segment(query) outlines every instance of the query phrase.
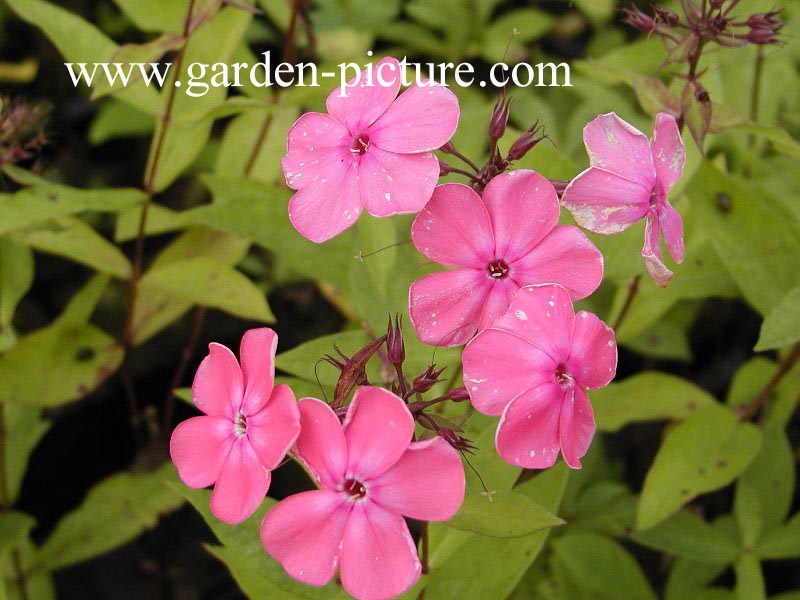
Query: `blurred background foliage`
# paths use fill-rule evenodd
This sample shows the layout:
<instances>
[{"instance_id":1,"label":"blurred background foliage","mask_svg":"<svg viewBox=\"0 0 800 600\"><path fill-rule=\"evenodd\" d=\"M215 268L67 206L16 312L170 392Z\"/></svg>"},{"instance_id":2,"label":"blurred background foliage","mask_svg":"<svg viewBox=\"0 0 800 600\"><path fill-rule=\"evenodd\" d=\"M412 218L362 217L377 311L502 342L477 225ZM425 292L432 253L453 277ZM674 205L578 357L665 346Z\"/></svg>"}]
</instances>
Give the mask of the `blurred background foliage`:
<instances>
[{"instance_id":1,"label":"blurred background foliage","mask_svg":"<svg viewBox=\"0 0 800 600\"><path fill-rule=\"evenodd\" d=\"M540 144L515 166L568 180L587 166L580 130L595 116L612 110L647 133L656 112L671 108L683 85L660 40L624 26L622 6L613 0L314 0L303 23L293 22L291 3L278 0L197 1L187 22L188 0L6 0L0 4L0 85L2 89L0 224L0 567L0 598L268 597L313 598L344 595L335 585L317 591L290 581L259 547L257 523L273 499L239 528L220 524L207 513L207 493L181 487L167 458L166 441L175 422L193 414L186 386L207 342L215 340L235 348L244 329L268 323L280 333L279 375L299 396L329 394L339 373L318 360L336 344L350 354L383 332L388 315L406 312L408 284L431 269L408 241L410 218L370 219L320 247L304 240L288 222L280 164L288 128L303 110L322 110L329 88L295 87L279 93L246 85L193 98L174 90L172 73L163 92L139 82L123 90L74 88L63 63L109 61L255 62L266 49L279 56L289 28L298 42L296 56L329 68L343 61L366 62L366 51L424 61L473 62L480 77L507 52L507 62L569 61L572 86L508 89L513 101L505 148L537 119L553 142ZM800 442L800 366L800 168L800 6L795 2L741 0L737 16L782 8L781 45L716 49L704 53L700 67L714 109L702 152L687 134L687 168L671 199L685 219L687 253L668 288L661 290L645 278L628 303L631 285L642 272L641 225L613 238L593 237L605 255L606 279L596 294L581 303L612 324L625 312L617 334L621 347L617 381L592 395L599 432L581 471L569 472L562 465L541 474L525 473L500 461L493 449L494 421L475 415L462 425L479 450L468 458L490 489L510 492L506 526L526 534L510 538L487 520L431 527L431 571L409 595L433 598L800 598L800 500L795 483ZM497 90L454 87L463 111L454 144L478 164L487 157L487 123ZM420 373L432 361L457 378L458 350L425 347L408 331L408 363ZM524 503L532 501L565 519L567 525L535 532L525 529ZM299 469L289 464L275 474L271 495L277 498L311 485ZM468 468L470 498L482 492L477 477ZM460 406L441 416L461 424L465 409ZM374 366L371 381L387 381L391 375Z\"/></svg>"}]
</instances>

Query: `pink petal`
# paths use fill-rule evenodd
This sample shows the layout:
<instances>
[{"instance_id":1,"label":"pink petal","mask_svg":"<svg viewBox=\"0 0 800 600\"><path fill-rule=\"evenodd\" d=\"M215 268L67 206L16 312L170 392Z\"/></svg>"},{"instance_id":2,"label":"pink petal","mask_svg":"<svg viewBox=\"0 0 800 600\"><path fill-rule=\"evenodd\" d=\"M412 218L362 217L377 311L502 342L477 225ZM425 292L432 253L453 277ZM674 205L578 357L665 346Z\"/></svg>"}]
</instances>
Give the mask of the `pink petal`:
<instances>
[{"instance_id":1,"label":"pink petal","mask_svg":"<svg viewBox=\"0 0 800 600\"><path fill-rule=\"evenodd\" d=\"M434 273L414 281L409 290L409 313L411 322L420 340L428 344L439 346L454 346L464 344L475 334L487 294L492 283L483 272L472 269L460 269Z\"/></svg>"},{"instance_id":2,"label":"pink petal","mask_svg":"<svg viewBox=\"0 0 800 600\"><path fill-rule=\"evenodd\" d=\"M616 373L617 359L617 346L614 331L595 315L586 311L579 311L576 316L573 333L571 354L566 362L566 370L580 387L595 389L605 386L612 380Z\"/></svg>"},{"instance_id":3,"label":"pink petal","mask_svg":"<svg viewBox=\"0 0 800 600\"><path fill-rule=\"evenodd\" d=\"M232 421L241 406L244 386L241 369L235 355L226 347L217 343L210 343L209 348L209 353L202 361L195 375L192 386L192 396L197 407L204 413L214 416L225 417Z\"/></svg>"},{"instance_id":4,"label":"pink petal","mask_svg":"<svg viewBox=\"0 0 800 600\"><path fill-rule=\"evenodd\" d=\"M361 387L356 392L347 412L343 425L348 451L347 476L351 476L362 482L382 474L390 467L396 463L406 450L412 440L414 429L414 419L402 399L385 389L374 387Z\"/></svg>"},{"instance_id":5,"label":"pink petal","mask_svg":"<svg viewBox=\"0 0 800 600\"><path fill-rule=\"evenodd\" d=\"M375 503L361 502L354 504L345 529L341 555L340 573L344 589L351 595L362 600L388 600L410 589L417 581L421 573L421 566L415 545L404 520L400 515L386 510Z\"/></svg>"},{"instance_id":6,"label":"pink petal","mask_svg":"<svg viewBox=\"0 0 800 600\"><path fill-rule=\"evenodd\" d=\"M560 385L551 382L523 392L508 405L502 415L496 434L496 446L499 453L506 462L526 468L541 469L551 467L556 461L559 449L559 423L564 391Z\"/></svg>"},{"instance_id":7,"label":"pink petal","mask_svg":"<svg viewBox=\"0 0 800 600\"><path fill-rule=\"evenodd\" d=\"M249 416L258 412L270 398L274 382L274 361L278 340L277 335L271 328L258 328L246 331L241 340L240 351L241 368L243 373L243 381L245 390L241 410L245 415Z\"/></svg>"},{"instance_id":8,"label":"pink petal","mask_svg":"<svg viewBox=\"0 0 800 600\"><path fill-rule=\"evenodd\" d=\"M557 363L561 363L569 356L571 344L574 314L571 300L567 291L558 285L523 286L512 301L507 312L495 321L493 328L509 331L528 341L547 354Z\"/></svg>"},{"instance_id":9,"label":"pink petal","mask_svg":"<svg viewBox=\"0 0 800 600\"><path fill-rule=\"evenodd\" d=\"M264 468L246 436L239 436L233 443L221 470L210 499L211 512L219 519L230 524L237 524L251 516L264 499L268 490L271 477L270 472Z\"/></svg>"},{"instance_id":10,"label":"pink petal","mask_svg":"<svg viewBox=\"0 0 800 600\"><path fill-rule=\"evenodd\" d=\"M562 205L569 210L578 225L592 232L603 234L613 234L621 232L644 217L648 211L652 188L646 188L612 173L590 166L569 183L562 196Z\"/></svg>"},{"instance_id":11,"label":"pink petal","mask_svg":"<svg viewBox=\"0 0 800 600\"><path fill-rule=\"evenodd\" d=\"M178 471L180 479L188 486L194 488L204 488L214 483L218 477L235 437L233 425L228 419L208 416L198 416L183 421L174 429L170 441L170 456Z\"/></svg>"},{"instance_id":12,"label":"pink petal","mask_svg":"<svg viewBox=\"0 0 800 600\"><path fill-rule=\"evenodd\" d=\"M416 83L402 93L368 130L370 141L385 151L404 153L413 153L429 151L439 148L450 140L457 127L459 116L459 108L458 101L454 93L445 87L430 85L421 86Z\"/></svg>"},{"instance_id":13,"label":"pink petal","mask_svg":"<svg viewBox=\"0 0 800 600\"><path fill-rule=\"evenodd\" d=\"M664 237L668 251L675 262L682 263L684 256L684 251L683 228L681 215L672 207L668 201L664 200L659 206L658 213L659 226Z\"/></svg>"},{"instance_id":14,"label":"pink petal","mask_svg":"<svg viewBox=\"0 0 800 600\"><path fill-rule=\"evenodd\" d=\"M345 125L353 136L365 133L368 127L378 119L390 106L397 96L401 83L401 76L399 64L394 58L386 57L372 67L372 75L370 76L367 68L362 71L357 85L350 85L355 82L355 78L351 79L345 89L338 87L331 92L327 98L326 103L327 112ZM381 70L383 81L390 84L386 86L381 85L378 79L378 69Z\"/></svg>"},{"instance_id":15,"label":"pink petal","mask_svg":"<svg viewBox=\"0 0 800 600\"><path fill-rule=\"evenodd\" d=\"M685 148L675 118L667 113L659 113L656 117L654 128L652 146L652 157L658 179L665 194L679 180L683 172L685 161Z\"/></svg>"},{"instance_id":16,"label":"pink petal","mask_svg":"<svg viewBox=\"0 0 800 600\"><path fill-rule=\"evenodd\" d=\"M416 213L423 209L430 199L438 180L439 172L438 160L432 153L408 154L398 154L382 150L371 146L359 159L360 196L368 211L373 216L384 217L396 214Z\"/></svg>"},{"instance_id":17,"label":"pink petal","mask_svg":"<svg viewBox=\"0 0 800 600\"><path fill-rule=\"evenodd\" d=\"M554 283L561 285L567 290L573 300L585 298L595 291L602 281L604 267L602 254L594 245L578 228L571 226L559 226L554 229L532 250L511 265L511 275L519 285Z\"/></svg>"},{"instance_id":18,"label":"pink petal","mask_svg":"<svg viewBox=\"0 0 800 600\"><path fill-rule=\"evenodd\" d=\"M482 196L492 223L495 239L495 248L494 257L511 262L526 254L548 234L559 221L559 207L557 194L552 184L538 173L528 170L517 170L494 177L485 188Z\"/></svg>"},{"instance_id":19,"label":"pink petal","mask_svg":"<svg viewBox=\"0 0 800 600\"><path fill-rule=\"evenodd\" d=\"M546 382L554 381L557 364L550 356L527 341L510 332L493 329L487 329L478 334L465 348L462 355L464 385L469 392L472 404L479 412L489 415L500 415L508 403L523 391L536 387Z\"/></svg>"},{"instance_id":20,"label":"pink petal","mask_svg":"<svg viewBox=\"0 0 800 600\"><path fill-rule=\"evenodd\" d=\"M290 576L309 585L321 586L329 582L335 573L340 554L339 547L343 537L351 505L345 501L341 494L326 490L315 490L289 496L269 510L262 523L260 533L261 542L268 554L278 561Z\"/></svg>"},{"instance_id":21,"label":"pink petal","mask_svg":"<svg viewBox=\"0 0 800 600\"><path fill-rule=\"evenodd\" d=\"M510 277L490 281L489 293L486 298L478 325L478 331L491 327L495 320L501 316L508 308L512 299L520 287L515 280Z\"/></svg>"},{"instance_id":22,"label":"pink petal","mask_svg":"<svg viewBox=\"0 0 800 600\"><path fill-rule=\"evenodd\" d=\"M568 466L574 469L581 468L580 458L584 456L590 445L595 432L595 425L592 408L585 391L579 387L571 386L565 394L561 408L559 431L559 437L562 453Z\"/></svg>"},{"instance_id":23,"label":"pink petal","mask_svg":"<svg viewBox=\"0 0 800 600\"><path fill-rule=\"evenodd\" d=\"M316 183L295 192L289 203L289 217L293 225L301 235L314 242L319 243L329 240L354 224L363 210L358 185L358 162L351 158L341 163L341 167L334 168L327 173L329 179L322 178Z\"/></svg>"},{"instance_id":24,"label":"pink petal","mask_svg":"<svg viewBox=\"0 0 800 600\"><path fill-rule=\"evenodd\" d=\"M325 487L333 489L343 481L347 462L347 446L343 430L338 418L330 407L322 401L311 398L303 398L298 404L300 416L300 434L295 445L295 453L320 484Z\"/></svg>"},{"instance_id":25,"label":"pink petal","mask_svg":"<svg viewBox=\"0 0 800 600\"><path fill-rule=\"evenodd\" d=\"M311 112L301 116L290 129L287 136L287 152L281 162L282 168L287 186L293 189L299 190L327 177L327 174L337 167L343 157L350 157L351 135L343 124L329 115Z\"/></svg>"},{"instance_id":26,"label":"pink petal","mask_svg":"<svg viewBox=\"0 0 800 600\"><path fill-rule=\"evenodd\" d=\"M672 271L663 263L663 257L660 246L659 233L659 224L658 219L651 214L646 218L644 244L641 254L645 260L645 265L650 276L660 287L665 287L673 275Z\"/></svg>"},{"instance_id":27,"label":"pink petal","mask_svg":"<svg viewBox=\"0 0 800 600\"><path fill-rule=\"evenodd\" d=\"M442 438L438 436L425 441L412 443L399 460L385 473L371 482L369 490L370 498L388 510L414 519L428 521L445 521L455 514L463 501L465 485L464 470L458 452Z\"/></svg>"},{"instance_id":28,"label":"pink petal","mask_svg":"<svg viewBox=\"0 0 800 600\"><path fill-rule=\"evenodd\" d=\"M293 393L287 385L282 384L275 387L268 402L260 412L247 418L246 434L263 467L271 470L277 468L296 440L300 431L300 416L297 403Z\"/></svg>"},{"instance_id":29,"label":"pink petal","mask_svg":"<svg viewBox=\"0 0 800 600\"><path fill-rule=\"evenodd\" d=\"M413 222L411 232L412 240L417 249L424 255L434 261L445 265L486 269L494 257L494 240L490 218L485 206L479 195L467 185L453 183L440 185L436 187L430 200Z\"/></svg>"},{"instance_id":30,"label":"pink petal","mask_svg":"<svg viewBox=\"0 0 800 600\"><path fill-rule=\"evenodd\" d=\"M583 137L591 165L624 178L646 189L653 189L656 175L648 137L612 112L597 117L584 127Z\"/></svg>"}]
</instances>

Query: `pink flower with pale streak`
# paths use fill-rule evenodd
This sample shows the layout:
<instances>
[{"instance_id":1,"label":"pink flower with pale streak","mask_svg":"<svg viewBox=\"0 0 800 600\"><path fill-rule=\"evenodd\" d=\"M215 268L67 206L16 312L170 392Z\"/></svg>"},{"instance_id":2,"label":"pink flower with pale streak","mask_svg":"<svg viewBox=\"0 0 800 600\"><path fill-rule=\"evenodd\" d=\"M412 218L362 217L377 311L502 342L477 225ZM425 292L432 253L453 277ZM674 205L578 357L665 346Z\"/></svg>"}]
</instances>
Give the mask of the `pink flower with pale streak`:
<instances>
[{"instance_id":1,"label":"pink flower with pale streak","mask_svg":"<svg viewBox=\"0 0 800 600\"><path fill-rule=\"evenodd\" d=\"M641 132L612 112L598 117L585 126L583 136L591 166L573 179L564 191L561 203L571 212L578 225L596 233L609 234L621 232L642 218L646 219L644 246L642 252L648 272L658 285L665 286L673 274L664 264L659 237L661 231L671 256L678 264L682 262L684 253L682 217L667 200L667 193L681 177L685 161L685 150L675 118L664 112L656 116L652 142Z\"/></svg>"},{"instance_id":2,"label":"pink flower with pale streak","mask_svg":"<svg viewBox=\"0 0 800 600\"><path fill-rule=\"evenodd\" d=\"M617 347L613 330L592 313L580 311L575 315L568 291L557 284L521 287L505 313L488 329L481 332L465 347L462 358L464 384L476 409L486 415L501 415L496 435L496 447L503 459L512 464L528 468L547 468L555 463L559 449L570 468L581 468L580 458L586 453L595 431L593 412L585 390L603 387L614 378L617 361Z\"/></svg>"},{"instance_id":3,"label":"pink flower with pale streak","mask_svg":"<svg viewBox=\"0 0 800 600\"><path fill-rule=\"evenodd\" d=\"M241 368L234 354L225 346L215 343L209 344L209 353L200 364L192 384L192 393L196 406L205 414L180 423L173 432L170 442L170 454L182 481L191 488L203 488L215 483L210 502L211 513L223 521L233 524L241 522L253 513L263 500L269 488L272 470L279 465L299 434L300 420L296 399L287 385L274 386L274 361L278 336L269 328L247 330L240 343Z\"/></svg>"},{"instance_id":4,"label":"pink flower with pale streak","mask_svg":"<svg viewBox=\"0 0 800 600\"><path fill-rule=\"evenodd\" d=\"M457 452L441 437L413 443L414 419L402 400L387 390L363 386L356 393L342 425L329 405L308 397L300 401L301 433L293 450L322 488L290 496L267 512L261 527L261 540L267 552L279 562L290 576L311 585L323 585L331 580L338 566L344 590L357 598L377 600L393 597L412 587L420 577L421 567L416 548L402 515L423 521L444 521L454 515L463 501L465 481L464 472Z\"/></svg>"},{"instance_id":5,"label":"pink flower with pale streak","mask_svg":"<svg viewBox=\"0 0 800 600\"><path fill-rule=\"evenodd\" d=\"M602 281L604 259L599 251L576 226L558 226L559 206L556 191L549 181L534 171L518 170L494 177L484 189L482 198L470 187L460 184L445 184L437 187L430 201L412 224L412 240L419 251L433 261L457 268L432 274L415 281L409 291L410 319L420 339L429 344L447 346L464 344L479 330L485 329L506 310L511 299L520 287L533 284L557 283L565 287L573 299L584 298L593 292Z\"/></svg>"},{"instance_id":6,"label":"pink flower with pale streak","mask_svg":"<svg viewBox=\"0 0 800 600\"><path fill-rule=\"evenodd\" d=\"M455 132L459 116L458 101L454 94L445 87L412 85L398 97L401 80L399 63L394 58L385 58L374 67L373 86L367 86L367 71L362 72L359 85L346 88L347 97L340 97L341 88L334 89L326 100L327 114L313 112L302 115L288 132L287 152L281 162L287 185L296 191L289 202L290 221L305 238L318 243L328 240L354 224L364 208L372 215L378 217L419 212L430 198L439 176L438 160L431 151L445 144ZM386 86L379 85L378 74L391 84Z\"/></svg>"}]
</instances>

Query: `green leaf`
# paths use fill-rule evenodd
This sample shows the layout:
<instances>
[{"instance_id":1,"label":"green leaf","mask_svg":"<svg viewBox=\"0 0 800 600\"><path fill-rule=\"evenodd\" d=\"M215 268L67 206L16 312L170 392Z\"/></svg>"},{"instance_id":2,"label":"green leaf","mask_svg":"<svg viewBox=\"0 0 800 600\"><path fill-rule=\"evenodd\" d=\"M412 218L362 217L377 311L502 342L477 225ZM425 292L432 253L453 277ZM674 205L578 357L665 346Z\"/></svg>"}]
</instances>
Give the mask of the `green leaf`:
<instances>
[{"instance_id":1,"label":"green leaf","mask_svg":"<svg viewBox=\"0 0 800 600\"><path fill-rule=\"evenodd\" d=\"M128 542L156 524L159 517L179 507L185 500L164 482L177 480L173 465L168 461L155 471L135 473L124 472L109 477L93 487L79 507L61 519L53 532L42 545L35 562L34 570L56 570L98 556Z\"/></svg>"},{"instance_id":2,"label":"green leaf","mask_svg":"<svg viewBox=\"0 0 800 600\"><path fill-rule=\"evenodd\" d=\"M480 492L467 495L459 511L445 524L456 529L475 532L487 536L503 538L510 538L523 536L548 528L564 524L563 520L521 494L511 491L502 491L489 492Z\"/></svg>"},{"instance_id":3,"label":"green leaf","mask_svg":"<svg viewBox=\"0 0 800 600\"><path fill-rule=\"evenodd\" d=\"M755 347L755 351L762 351L786 346L800 339L800 286L796 286L783 297L770 311L766 316L762 325L758 342Z\"/></svg>"},{"instance_id":4,"label":"green leaf","mask_svg":"<svg viewBox=\"0 0 800 600\"><path fill-rule=\"evenodd\" d=\"M796 160L800 160L800 142L791 137L787 131L779 127L767 125L759 123L745 123L734 126L738 130L751 133L764 138L770 142L776 150Z\"/></svg>"},{"instance_id":5,"label":"green leaf","mask_svg":"<svg viewBox=\"0 0 800 600\"><path fill-rule=\"evenodd\" d=\"M635 92L640 105L644 111L652 117L654 117L660 112L666 112L676 116L680 114L680 103L677 97L671 93L662 80L657 77L639 75L635 73L631 73L631 84Z\"/></svg>"},{"instance_id":6,"label":"green leaf","mask_svg":"<svg viewBox=\"0 0 800 600\"><path fill-rule=\"evenodd\" d=\"M6 598L2 594L7 591L9 600L56 600L56 590L50 574L42 571L34 572L30 571L38 549L30 539L23 538L18 545L15 553L6 553L0 556L0 575L5 581L0 580L0 597ZM27 575L24 580L24 591L19 584L17 575L20 571Z\"/></svg>"},{"instance_id":7,"label":"green leaf","mask_svg":"<svg viewBox=\"0 0 800 600\"><path fill-rule=\"evenodd\" d=\"M397 230L392 219L385 218L379 219L364 214L357 223L360 243L362 249L359 253L359 258L365 262L370 275L379 293L385 295L390 277L397 277L394 268L397 258Z\"/></svg>"},{"instance_id":8,"label":"green leaf","mask_svg":"<svg viewBox=\"0 0 800 600\"><path fill-rule=\"evenodd\" d=\"M697 495L720 488L728 484L747 468L760 450L761 436L759 429L751 423L741 423L733 412L719 405L710 405L697 412L667 434L645 479L637 514L637 529L647 529L664 520Z\"/></svg>"},{"instance_id":9,"label":"green leaf","mask_svg":"<svg viewBox=\"0 0 800 600\"><path fill-rule=\"evenodd\" d=\"M181 33L183 29L183 25L189 4L189 0L173 0L166 2L159 0L113 0L116 5L124 12L137 28L144 31Z\"/></svg>"},{"instance_id":10,"label":"green leaf","mask_svg":"<svg viewBox=\"0 0 800 600\"><path fill-rule=\"evenodd\" d=\"M14 404L7 404L0 408L4 413L5 427L6 431L4 455L7 493L10 504L14 504L18 497L31 453L51 426L50 422L42 419L42 411L36 408Z\"/></svg>"},{"instance_id":11,"label":"green leaf","mask_svg":"<svg viewBox=\"0 0 800 600\"><path fill-rule=\"evenodd\" d=\"M0 237L0 353L16 343L16 335L12 326L12 321L17 305L30 288L34 278L34 264L32 252L24 245L8 237Z\"/></svg>"},{"instance_id":12,"label":"green leaf","mask_svg":"<svg viewBox=\"0 0 800 600\"><path fill-rule=\"evenodd\" d=\"M723 563L711 563L691 559L679 558L673 564L668 577L664 596L666 600L685 600L719 577L729 566Z\"/></svg>"},{"instance_id":13,"label":"green leaf","mask_svg":"<svg viewBox=\"0 0 800 600\"><path fill-rule=\"evenodd\" d=\"M622 381L591 392L591 397L598 429L602 431L613 432L631 423L669 419L685 419L716 402L712 396L697 386L686 380L671 374L656 372L645 372L637 374Z\"/></svg>"},{"instance_id":14,"label":"green leaf","mask_svg":"<svg viewBox=\"0 0 800 600\"><path fill-rule=\"evenodd\" d=\"M762 356L756 356L743 364L734 374L729 387L726 403L731 406L737 406L745 404L753 399L767 383L775 372L777 365L772 361Z\"/></svg>"},{"instance_id":15,"label":"green leaf","mask_svg":"<svg viewBox=\"0 0 800 600\"><path fill-rule=\"evenodd\" d=\"M764 559L780 559L795 558L800 556L800 513L796 513L784 526L774 530L764 535L758 543L756 549L758 556Z\"/></svg>"},{"instance_id":16,"label":"green leaf","mask_svg":"<svg viewBox=\"0 0 800 600\"><path fill-rule=\"evenodd\" d=\"M506 47L513 36L513 43L525 45L541 37L551 29L556 20L551 14L534 8L522 8L506 12L492 22L485 32L485 41L481 48L483 57L492 62L502 61Z\"/></svg>"},{"instance_id":17,"label":"green leaf","mask_svg":"<svg viewBox=\"0 0 800 600\"><path fill-rule=\"evenodd\" d=\"M113 98L97 103L98 111L90 126L88 136L89 143L94 146L99 146L113 139L132 137L142 137L150 135L153 130L155 121L153 117Z\"/></svg>"},{"instance_id":18,"label":"green leaf","mask_svg":"<svg viewBox=\"0 0 800 600\"><path fill-rule=\"evenodd\" d=\"M145 233L148 236L175 231L185 227L181 214L168 208L151 201L148 211ZM141 214L141 207L135 207L128 210L120 212L117 216L114 241L121 242L137 239Z\"/></svg>"},{"instance_id":19,"label":"green leaf","mask_svg":"<svg viewBox=\"0 0 800 600\"><path fill-rule=\"evenodd\" d=\"M635 532L632 536L633 540L648 547L682 557L694 559L699 561L726 564L732 563L738 555L739 549L736 543L698 516L687 510L680 510L671 517L646 530Z\"/></svg>"},{"instance_id":20,"label":"green leaf","mask_svg":"<svg viewBox=\"0 0 800 600\"><path fill-rule=\"evenodd\" d=\"M0 513L0 556L7 549L16 545L23 539L27 538L28 534L35 524L35 519L31 516L21 512L15 511L8 511Z\"/></svg>"},{"instance_id":21,"label":"green leaf","mask_svg":"<svg viewBox=\"0 0 800 600\"><path fill-rule=\"evenodd\" d=\"M695 86L693 83L687 82L681 95L681 114L692 136L698 147L702 150L705 137L709 130L711 124L712 112L712 102L706 97L705 101L698 100ZM694 37L693 34L686 37L690 39ZM681 59L676 62L682 62Z\"/></svg>"},{"instance_id":22,"label":"green leaf","mask_svg":"<svg viewBox=\"0 0 800 600\"><path fill-rule=\"evenodd\" d=\"M736 597L740 600L761 600L766 598L766 587L760 562L758 557L752 554L745 553L741 555L734 565L734 570L736 577L736 584L735 589Z\"/></svg>"}]
</instances>

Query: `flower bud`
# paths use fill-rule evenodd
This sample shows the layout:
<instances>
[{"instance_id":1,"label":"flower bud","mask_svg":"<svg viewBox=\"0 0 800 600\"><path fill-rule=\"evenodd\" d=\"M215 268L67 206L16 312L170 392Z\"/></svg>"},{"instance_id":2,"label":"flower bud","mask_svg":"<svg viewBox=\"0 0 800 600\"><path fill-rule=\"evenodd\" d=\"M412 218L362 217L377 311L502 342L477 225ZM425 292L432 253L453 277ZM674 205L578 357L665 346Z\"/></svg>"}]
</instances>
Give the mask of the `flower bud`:
<instances>
[{"instance_id":1,"label":"flower bud","mask_svg":"<svg viewBox=\"0 0 800 600\"><path fill-rule=\"evenodd\" d=\"M398 315L393 322L390 317L388 324L386 342L388 359L390 363L396 366L402 365L405 359L405 351L401 325L401 319Z\"/></svg>"},{"instance_id":2,"label":"flower bud","mask_svg":"<svg viewBox=\"0 0 800 600\"><path fill-rule=\"evenodd\" d=\"M777 34L780 28L764 27L755 27L750 29L745 38L751 43L759 45L776 44L778 41Z\"/></svg>"},{"instance_id":3,"label":"flower bud","mask_svg":"<svg viewBox=\"0 0 800 600\"><path fill-rule=\"evenodd\" d=\"M656 17L658 21L670 26L674 26L679 24L680 19L677 13L672 10L658 6L657 5L654 9Z\"/></svg>"},{"instance_id":4,"label":"flower bud","mask_svg":"<svg viewBox=\"0 0 800 600\"><path fill-rule=\"evenodd\" d=\"M710 0L710 5L711 9L721 9L724 4L726 0Z\"/></svg>"},{"instance_id":5,"label":"flower bud","mask_svg":"<svg viewBox=\"0 0 800 600\"><path fill-rule=\"evenodd\" d=\"M411 395L418 393L424 393L430 390L435 385L440 382L439 376L443 373L444 369L437 370L435 364L429 366L424 372L419 375L413 380L411 389L409 393Z\"/></svg>"},{"instance_id":6,"label":"flower bud","mask_svg":"<svg viewBox=\"0 0 800 600\"><path fill-rule=\"evenodd\" d=\"M436 433L455 449L461 451L470 452L477 448L468 440L461 436L451 429L446 428L442 428Z\"/></svg>"},{"instance_id":7,"label":"flower bud","mask_svg":"<svg viewBox=\"0 0 800 600\"><path fill-rule=\"evenodd\" d=\"M456 388L452 390L443 396L445 398L455 402L459 402L469 400L470 396L465 387L461 386L463 387Z\"/></svg>"},{"instance_id":8,"label":"flower bud","mask_svg":"<svg viewBox=\"0 0 800 600\"><path fill-rule=\"evenodd\" d=\"M626 17L623 21L642 32L649 33L655 31L657 25L654 19L647 14L635 8L625 9Z\"/></svg>"},{"instance_id":9,"label":"flower bud","mask_svg":"<svg viewBox=\"0 0 800 600\"><path fill-rule=\"evenodd\" d=\"M541 129L537 122L528 130L523 133L512 145L508 153L507 160L512 161L518 160L524 156L537 144L547 137L546 135L538 135Z\"/></svg>"},{"instance_id":10,"label":"flower bud","mask_svg":"<svg viewBox=\"0 0 800 600\"><path fill-rule=\"evenodd\" d=\"M505 132L509 116L510 99L506 98L504 93L496 102L491 115L489 127L489 134L491 139L495 141L501 139Z\"/></svg>"}]
</instances>

